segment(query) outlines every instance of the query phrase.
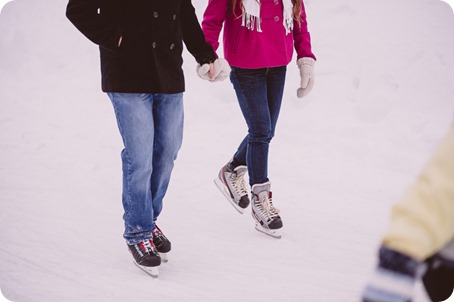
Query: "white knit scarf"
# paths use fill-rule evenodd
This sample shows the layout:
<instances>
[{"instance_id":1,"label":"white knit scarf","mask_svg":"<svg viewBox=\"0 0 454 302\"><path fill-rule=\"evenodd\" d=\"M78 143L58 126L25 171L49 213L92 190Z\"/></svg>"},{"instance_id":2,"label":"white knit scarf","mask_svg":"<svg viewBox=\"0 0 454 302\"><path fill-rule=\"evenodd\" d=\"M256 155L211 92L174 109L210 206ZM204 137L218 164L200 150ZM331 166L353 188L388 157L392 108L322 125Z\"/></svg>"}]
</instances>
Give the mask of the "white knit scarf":
<instances>
[{"instance_id":1,"label":"white knit scarf","mask_svg":"<svg viewBox=\"0 0 454 302\"><path fill-rule=\"evenodd\" d=\"M250 30L254 30L255 26L258 32L262 32L260 22L261 24L260 11L260 0L242 0L242 11L243 9L242 18L242 26L246 26ZM291 0L283 0L283 25L286 31L286 34L290 33L293 28L293 5Z\"/></svg>"}]
</instances>

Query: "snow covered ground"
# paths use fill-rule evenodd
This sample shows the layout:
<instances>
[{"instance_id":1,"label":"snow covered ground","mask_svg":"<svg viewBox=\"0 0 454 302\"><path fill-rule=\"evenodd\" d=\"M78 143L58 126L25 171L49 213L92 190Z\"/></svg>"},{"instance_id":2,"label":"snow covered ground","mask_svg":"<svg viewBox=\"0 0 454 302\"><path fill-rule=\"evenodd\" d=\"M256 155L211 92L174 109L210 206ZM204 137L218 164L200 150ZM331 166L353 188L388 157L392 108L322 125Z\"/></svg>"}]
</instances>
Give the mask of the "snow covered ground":
<instances>
[{"instance_id":1,"label":"snow covered ground","mask_svg":"<svg viewBox=\"0 0 454 302\"><path fill-rule=\"evenodd\" d=\"M247 131L229 81L218 83L204 82L195 75L195 60L186 51L184 65L187 83L185 137L159 223L173 243L169 263L162 266L159 279L153 280L135 267L122 239L121 176L120 152L122 147L110 102L100 90L98 50L65 19L65 0L15 0L5 5L0 16L0 285L3 296L14 302L100 301L279 301L344 302L357 301L365 281L374 267L377 244L388 220L389 208L402 194L418 173L452 122L454 107L454 14L448 4L438 0L306 0L306 6L314 51L317 56L315 88L306 100L297 99L298 73L294 61L289 66L284 105L270 153L270 177L276 206L281 209L285 229L283 239L277 240L255 231L250 213L239 215L217 190L212 181L219 169L231 156ZM206 0L193 0L200 18L206 5ZM417 302L428 301L420 285L416 288Z\"/></svg>"}]
</instances>

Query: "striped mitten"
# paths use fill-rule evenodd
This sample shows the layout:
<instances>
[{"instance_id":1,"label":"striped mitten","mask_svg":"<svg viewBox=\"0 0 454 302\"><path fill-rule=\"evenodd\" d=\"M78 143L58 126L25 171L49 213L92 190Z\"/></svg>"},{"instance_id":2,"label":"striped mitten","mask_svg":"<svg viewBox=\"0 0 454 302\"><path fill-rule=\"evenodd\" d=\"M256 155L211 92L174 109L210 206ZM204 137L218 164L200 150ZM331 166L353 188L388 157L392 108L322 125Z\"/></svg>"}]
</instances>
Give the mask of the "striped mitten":
<instances>
[{"instance_id":1,"label":"striped mitten","mask_svg":"<svg viewBox=\"0 0 454 302\"><path fill-rule=\"evenodd\" d=\"M381 247L379 251L379 263L363 292L362 297L362 302L412 302L412 297L413 287L415 282L419 265L419 262L410 257L393 250L383 247Z\"/></svg>"}]
</instances>

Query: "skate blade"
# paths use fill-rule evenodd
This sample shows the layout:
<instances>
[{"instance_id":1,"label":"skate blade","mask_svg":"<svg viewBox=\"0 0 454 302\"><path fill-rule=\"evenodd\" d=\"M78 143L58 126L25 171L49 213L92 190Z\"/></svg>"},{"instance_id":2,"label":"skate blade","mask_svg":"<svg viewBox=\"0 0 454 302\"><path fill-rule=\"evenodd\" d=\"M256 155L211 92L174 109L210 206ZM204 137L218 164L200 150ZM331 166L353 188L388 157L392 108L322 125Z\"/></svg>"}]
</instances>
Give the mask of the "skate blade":
<instances>
[{"instance_id":1,"label":"skate blade","mask_svg":"<svg viewBox=\"0 0 454 302\"><path fill-rule=\"evenodd\" d=\"M163 263L167 263L168 261L168 257L167 253L159 253L161 260Z\"/></svg>"},{"instance_id":2,"label":"skate blade","mask_svg":"<svg viewBox=\"0 0 454 302\"><path fill-rule=\"evenodd\" d=\"M229 192L226 189L224 184L217 178L215 178L214 181L216 185L221 192L227 199L234 208L241 214L243 214L245 209L242 208L237 205L231 197Z\"/></svg>"},{"instance_id":3,"label":"skate blade","mask_svg":"<svg viewBox=\"0 0 454 302\"><path fill-rule=\"evenodd\" d=\"M159 272L159 268L158 266L152 267L143 266L134 261L132 262L140 269L149 275L154 278L158 278Z\"/></svg>"},{"instance_id":4,"label":"skate blade","mask_svg":"<svg viewBox=\"0 0 454 302\"><path fill-rule=\"evenodd\" d=\"M256 227L255 225L256 230L277 239L281 239L282 237L282 229L268 229L261 226L260 223L256 223Z\"/></svg>"}]
</instances>

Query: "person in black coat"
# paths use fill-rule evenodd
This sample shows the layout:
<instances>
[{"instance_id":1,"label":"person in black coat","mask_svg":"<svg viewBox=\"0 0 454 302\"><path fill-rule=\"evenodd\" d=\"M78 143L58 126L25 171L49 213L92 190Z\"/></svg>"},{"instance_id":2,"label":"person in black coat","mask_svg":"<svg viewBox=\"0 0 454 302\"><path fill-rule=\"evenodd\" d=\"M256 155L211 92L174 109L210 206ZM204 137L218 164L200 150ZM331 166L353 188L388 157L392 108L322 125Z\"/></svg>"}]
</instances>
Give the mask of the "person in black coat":
<instances>
[{"instance_id":1,"label":"person in black coat","mask_svg":"<svg viewBox=\"0 0 454 302\"><path fill-rule=\"evenodd\" d=\"M157 278L160 263L167 260L166 254L171 250L171 243L156 224L168 186L174 161L181 146L183 129L183 93L185 89L182 65L183 42L198 63L197 74L202 78L211 81L223 80L227 77L230 70L224 60L217 57L211 46L207 44L196 15L195 10L190 0L168 0L164 1L134 0L69 0L66 11L66 15L76 28L99 47L101 64L102 90L107 93L113 105L124 146L122 153L123 175L123 192L122 196L125 226L124 237L137 266Z\"/></svg>"}]
</instances>

